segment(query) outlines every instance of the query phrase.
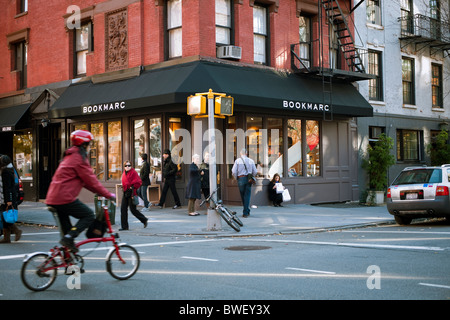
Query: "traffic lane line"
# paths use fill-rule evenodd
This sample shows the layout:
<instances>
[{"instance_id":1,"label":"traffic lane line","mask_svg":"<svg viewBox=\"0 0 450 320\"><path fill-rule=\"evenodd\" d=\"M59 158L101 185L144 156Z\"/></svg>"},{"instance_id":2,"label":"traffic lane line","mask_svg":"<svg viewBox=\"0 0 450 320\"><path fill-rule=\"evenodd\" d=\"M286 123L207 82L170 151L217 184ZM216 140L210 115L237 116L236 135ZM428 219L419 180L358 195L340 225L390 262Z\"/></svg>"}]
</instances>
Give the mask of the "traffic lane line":
<instances>
[{"instance_id":1,"label":"traffic lane line","mask_svg":"<svg viewBox=\"0 0 450 320\"><path fill-rule=\"evenodd\" d=\"M337 273L336 272L324 271L320 270L308 269L299 268L291 267L287 267L284 269L288 270L301 271L314 273L325 274L329 274L333 275Z\"/></svg>"},{"instance_id":2,"label":"traffic lane line","mask_svg":"<svg viewBox=\"0 0 450 320\"><path fill-rule=\"evenodd\" d=\"M433 287L439 288L450 289L450 286L444 285L435 284L425 283L419 283L419 285Z\"/></svg>"}]
</instances>

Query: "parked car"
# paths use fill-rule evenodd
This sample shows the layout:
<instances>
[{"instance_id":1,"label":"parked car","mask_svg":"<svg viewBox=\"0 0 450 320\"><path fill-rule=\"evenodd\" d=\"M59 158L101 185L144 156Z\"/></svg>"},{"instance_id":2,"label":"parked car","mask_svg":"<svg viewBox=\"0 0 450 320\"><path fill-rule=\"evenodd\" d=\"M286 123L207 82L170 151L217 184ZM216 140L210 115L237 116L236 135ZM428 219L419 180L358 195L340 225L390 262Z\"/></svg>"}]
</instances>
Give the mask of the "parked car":
<instances>
[{"instance_id":1,"label":"parked car","mask_svg":"<svg viewBox=\"0 0 450 320\"><path fill-rule=\"evenodd\" d=\"M450 221L450 198L449 194L450 182L450 164L446 164L439 167L407 167L399 174L391 185L387 190L387 208L390 214L394 215L395 220L398 224L405 225L410 224L413 218L432 217L445 217Z\"/></svg>"}]
</instances>

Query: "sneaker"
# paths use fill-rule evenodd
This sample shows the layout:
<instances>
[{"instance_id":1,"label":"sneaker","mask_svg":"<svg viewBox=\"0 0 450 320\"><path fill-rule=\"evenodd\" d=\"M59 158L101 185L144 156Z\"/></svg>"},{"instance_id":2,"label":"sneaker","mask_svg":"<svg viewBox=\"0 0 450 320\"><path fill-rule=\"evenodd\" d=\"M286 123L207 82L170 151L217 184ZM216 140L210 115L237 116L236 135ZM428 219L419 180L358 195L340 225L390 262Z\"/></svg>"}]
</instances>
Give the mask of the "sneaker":
<instances>
[{"instance_id":1,"label":"sneaker","mask_svg":"<svg viewBox=\"0 0 450 320\"><path fill-rule=\"evenodd\" d=\"M144 212L148 212L151 210L149 208L145 208L145 207L140 211Z\"/></svg>"},{"instance_id":2,"label":"sneaker","mask_svg":"<svg viewBox=\"0 0 450 320\"><path fill-rule=\"evenodd\" d=\"M75 246L73 238L65 237L60 240L60 244L62 245L74 253L77 253L79 251L77 247Z\"/></svg>"},{"instance_id":3,"label":"sneaker","mask_svg":"<svg viewBox=\"0 0 450 320\"><path fill-rule=\"evenodd\" d=\"M177 209L181 208L181 205L177 205L173 206L173 209Z\"/></svg>"}]
</instances>

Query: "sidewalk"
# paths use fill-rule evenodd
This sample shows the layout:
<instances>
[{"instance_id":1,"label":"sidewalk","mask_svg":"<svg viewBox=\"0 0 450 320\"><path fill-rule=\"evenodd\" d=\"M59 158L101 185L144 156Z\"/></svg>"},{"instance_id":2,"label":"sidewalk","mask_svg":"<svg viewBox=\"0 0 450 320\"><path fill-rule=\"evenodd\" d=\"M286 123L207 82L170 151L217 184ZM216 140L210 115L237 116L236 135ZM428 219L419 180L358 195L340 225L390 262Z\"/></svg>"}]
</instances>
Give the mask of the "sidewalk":
<instances>
[{"instance_id":1,"label":"sidewalk","mask_svg":"<svg viewBox=\"0 0 450 320\"><path fill-rule=\"evenodd\" d=\"M297 233L371 225L395 223L392 215L388 213L386 206L365 206L354 203L340 203L338 204L320 205L286 204L282 207L263 206L251 209L251 215L247 218L242 218L242 206L228 206L232 210L236 211L239 217L244 224L240 232L236 232L223 221L221 230L215 231L207 230L207 219L206 210L200 211L201 215L197 216L188 216L187 211L187 205L179 209L151 207L150 211L142 213L148 218L148 226L145 230L142 225L130 212L128 219L131 231L123 231L152 235L200 235L223 236L240 236ZM52 215L44 203L36 202L24 202L19 207L19 222L33 224L52 226L56 225ZM116 208L115 224L112 229L118 230L120 226L120 208ZM90 204L93 210L95 205Z\"/></svg>"}]
</instances>

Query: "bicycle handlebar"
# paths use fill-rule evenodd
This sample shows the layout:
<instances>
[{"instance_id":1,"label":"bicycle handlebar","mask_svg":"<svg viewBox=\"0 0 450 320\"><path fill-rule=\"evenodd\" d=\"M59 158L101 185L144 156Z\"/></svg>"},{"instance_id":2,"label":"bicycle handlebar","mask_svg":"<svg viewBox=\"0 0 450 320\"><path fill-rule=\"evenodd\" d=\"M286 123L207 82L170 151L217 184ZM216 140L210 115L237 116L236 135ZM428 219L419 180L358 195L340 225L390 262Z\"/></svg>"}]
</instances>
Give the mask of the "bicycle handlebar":
<instances>
[{"instance_id":1,"label":"bicycle handlebar","mask_svg":"<svg viewBox=\"0 0 450 320\"><path fill-rule=\"evenodd\" d=\"M211 200L212 196L216 193L219 188L218 186L208 197L201 202L199 206L203 206L206 202ZM215 203L217 202L213 200Z\"/></svg>"}]
</instances>

